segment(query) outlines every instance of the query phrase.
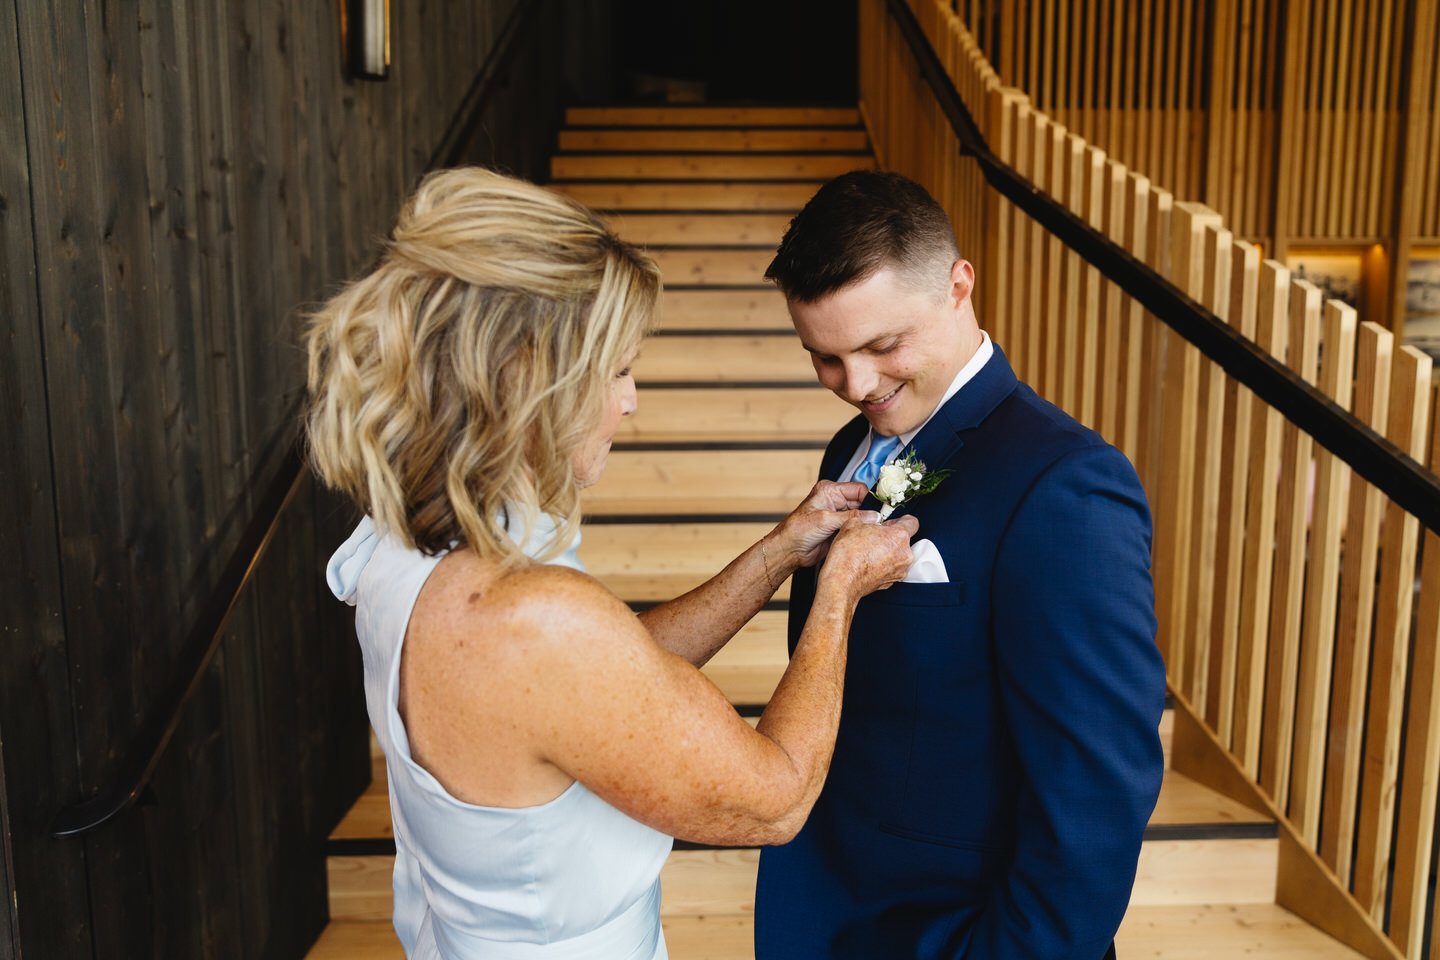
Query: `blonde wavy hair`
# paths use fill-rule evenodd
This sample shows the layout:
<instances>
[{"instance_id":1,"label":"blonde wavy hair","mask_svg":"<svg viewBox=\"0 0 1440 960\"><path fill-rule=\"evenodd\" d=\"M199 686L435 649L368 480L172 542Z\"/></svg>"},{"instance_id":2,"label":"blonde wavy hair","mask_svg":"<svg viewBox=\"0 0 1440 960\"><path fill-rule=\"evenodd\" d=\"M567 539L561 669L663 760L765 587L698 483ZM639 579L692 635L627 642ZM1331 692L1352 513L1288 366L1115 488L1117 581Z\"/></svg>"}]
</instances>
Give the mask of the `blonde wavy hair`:
<instances>
[{"instance_id":1,"label":"blonde wavy hair","mask_svg":"<svg viewBox=\"0 0 1440 960\"><path fill-rule=\"evenodd\" d=\"M309 408L306 421L311 461L324 483L349 495L384 530L432 556L457 542L507 565L515 564L540 510L556 516L560 529L542 561L564 552L579 527L580 511L573 455L602 420L619 365L657 321L661 283L659 270L648 256L616 237L601 219L581 204L532 184L478 167L430 173L407 202L376 267L325 303L307 322ZM518 507L526 533L506 532Z\"/></svg>"}]
</instances>

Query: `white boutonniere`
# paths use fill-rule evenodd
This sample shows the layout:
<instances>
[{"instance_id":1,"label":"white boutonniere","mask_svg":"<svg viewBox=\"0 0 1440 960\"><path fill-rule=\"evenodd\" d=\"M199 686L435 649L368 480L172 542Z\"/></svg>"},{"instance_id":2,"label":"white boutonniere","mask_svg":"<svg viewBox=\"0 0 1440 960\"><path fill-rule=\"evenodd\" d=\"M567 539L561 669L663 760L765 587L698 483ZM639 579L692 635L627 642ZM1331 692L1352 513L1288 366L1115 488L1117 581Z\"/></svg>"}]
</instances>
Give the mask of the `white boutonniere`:
<instances>
[{"instance_id":1,"label":"white boutonniere","mask_svg":"<svg viewBox=\"0 0 1440 960\"><path fill-rule=\"evenodd\" d=\"M880 468L879 476L872 492L883 505L879 519L885 522L897 507L917 497L933 491L952 472L948 470L930 471L916 456L912 449L901 458Z\"/></svg>"}]
</instances>

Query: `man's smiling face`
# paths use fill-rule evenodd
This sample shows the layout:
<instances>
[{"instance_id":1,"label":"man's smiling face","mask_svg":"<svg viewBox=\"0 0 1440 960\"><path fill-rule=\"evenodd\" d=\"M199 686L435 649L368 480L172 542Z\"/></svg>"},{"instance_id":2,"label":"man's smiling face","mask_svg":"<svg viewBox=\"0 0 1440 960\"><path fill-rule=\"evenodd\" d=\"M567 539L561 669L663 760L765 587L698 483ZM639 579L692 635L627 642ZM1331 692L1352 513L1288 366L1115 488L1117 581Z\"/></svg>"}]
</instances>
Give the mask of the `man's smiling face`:
<instances>
[{"instance_id":1,"label":"man's smiling face","mask_svg":"<svg viewBox=\"0 0 1440 960\"><path fill-rule=\"evenodd\" d=\"M810 303L789 301L789 311L800 340L809 351L820 383L860 410L877 433L895 437L920 427L937 407L954 378L979 345L981 339L968 302L974 274L968 262L956 261L947 287L923 289L904 274L888 267Z\"/></svg>"}]
</instances>

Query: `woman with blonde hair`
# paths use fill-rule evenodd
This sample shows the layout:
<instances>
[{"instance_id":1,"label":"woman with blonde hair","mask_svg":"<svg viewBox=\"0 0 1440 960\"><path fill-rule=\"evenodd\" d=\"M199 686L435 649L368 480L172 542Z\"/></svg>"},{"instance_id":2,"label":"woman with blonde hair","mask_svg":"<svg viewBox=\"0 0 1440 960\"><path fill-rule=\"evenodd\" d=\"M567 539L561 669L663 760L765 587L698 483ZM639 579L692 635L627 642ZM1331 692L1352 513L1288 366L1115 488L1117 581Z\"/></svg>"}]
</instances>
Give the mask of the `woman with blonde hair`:
<instances>
[{"instance_id":1,"label":"woman with blonde hair","mask_svg":"<svg viewBox=\"0 0 1440 960\"><path fill-rule=\"evenodd\" d=\"M904 577L914 519L883 524L858 509L864 486L822 482L794 512L706 584L638 616L585 572L577 557L580 489L599 479L618 421L636 408L630 364L655 321L661 282L656 266L577 202L480 168L430 174L405 207L377 267L334 297L312 319L308 330L310 406L307 425L314 467L325 482L349 495L367 516L329 564L330 587L356 607L370 720L386 756L396 849L394 924L410 958L662 959L658 875L674 837L715 844L775 844L793 837L819 794L837 733L850 616L860 596ZM794 569L823 559L817 601L782 680L754 730L698 670L759 608Z\"/></svg>"}]
</instances>

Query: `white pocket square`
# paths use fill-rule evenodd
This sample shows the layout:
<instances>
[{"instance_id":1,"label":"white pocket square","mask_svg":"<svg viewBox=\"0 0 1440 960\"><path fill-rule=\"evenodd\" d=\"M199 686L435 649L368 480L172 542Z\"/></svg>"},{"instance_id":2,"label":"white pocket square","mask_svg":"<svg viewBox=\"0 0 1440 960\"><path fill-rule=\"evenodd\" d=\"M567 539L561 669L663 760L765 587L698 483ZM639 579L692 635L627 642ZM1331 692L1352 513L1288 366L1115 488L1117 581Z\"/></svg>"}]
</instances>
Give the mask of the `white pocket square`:
<instances>
[{"instance_id":1,"label":"white pocket square","mask_svg":"<svg viewBox=\"0 0 1440 960\"><path fill-rule=\"evenodd\" d=\"M911 543L912 561L902 582L913 583L949 583L948 576L945 565L936 546L928 538Z\"/></svg>"}]
</instances>

